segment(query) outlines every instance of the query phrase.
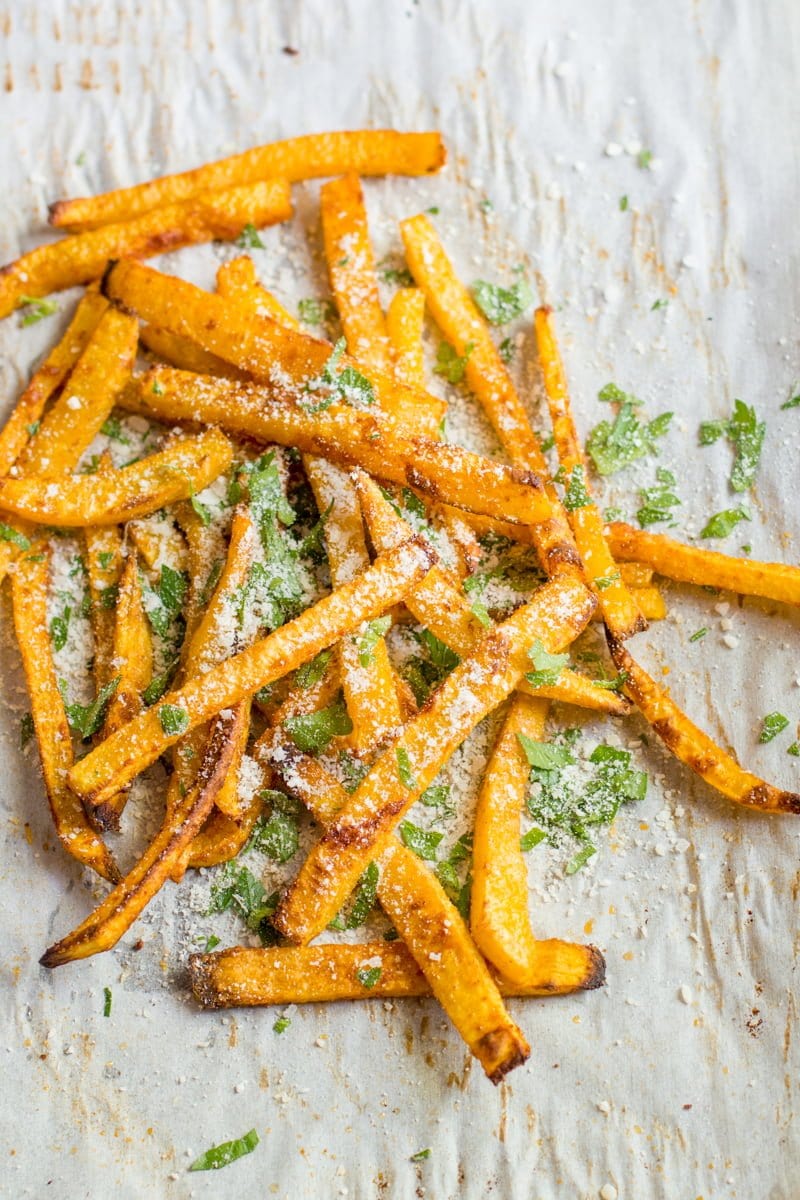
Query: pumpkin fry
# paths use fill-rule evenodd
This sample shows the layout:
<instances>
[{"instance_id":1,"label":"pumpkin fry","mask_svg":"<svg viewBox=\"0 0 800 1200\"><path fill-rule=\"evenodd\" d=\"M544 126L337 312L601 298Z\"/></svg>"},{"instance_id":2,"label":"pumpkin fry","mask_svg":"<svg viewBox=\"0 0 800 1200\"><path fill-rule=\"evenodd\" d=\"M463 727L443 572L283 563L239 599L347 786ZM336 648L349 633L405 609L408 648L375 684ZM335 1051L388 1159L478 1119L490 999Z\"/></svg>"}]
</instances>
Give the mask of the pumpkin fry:
<instances>
[{"instance_id":1,"label":"pumpkin fry","mask_svg":"<svg viewBox=\"0 0 800 1200\"><path fill-rule=\"evenodd\" d=\"M97 692L112 679L113 640L115 620L114 613L120 576L123 567L121 530L116 525L102 528L87 528L84 532L86 551L86 574L91 602L90 616L92 627L94 648L93 659L93 673Z\"/></svg>"},{"instance_id":2,"label":"pumpkin fry","mask_svg":"<svg viewBox=\"0 0 800 1200\"><path fill-rule=\"evenodd\" d=\"M386 323L380 303L374 261L362 188L357 174L349 173L325 183L320 190L320 207L325 254L332 291L350 353L368 368L391 373L393 364Z\"/></svg>"},{"instance_id":3,"label":"pumpkin fry","mask_svg":"<svg viewBox=\"0 0 800 1200\"><path fill-rule=\"evenodd\" d=\"M597 593L605 621L617 636L626 638L645 628L646 622L615 566L603 532L602 518L590 494L587 471L572 414L564 369L557 344L551 309L538 308L534 317L539 357L559 461L567 481L567 496L565 500L572 529L589 578L595 586L600 579L606 584ZM570 490L576 492L570 500Z\"/></svg>"},{"instance_id":4,"label":"pumpkin fry","mask_svg":"<svg viewBox=\"0 0 800 1200\"><path fill-rule=\"evenodd\" d=\"M215 430L174 441L162 451L115 471L95 476L69 476L56 481L40 476L0 479L0 512L7 512L35 523L68 527L103 526L146 515L179 500L185 499L205 487L226 470L232 460L232 448L227 438Z\"/></svg>"},{"instance_id":5,"label":"pumpkin fry","mask_svg":"<svg viewBox=\"0 0 800 1200\"><path fill-rule=\"evenodd\" d=\"M116 605L116 617L113 632L111 666L118 674L118 683L107 709L103 732L107 736L137 715L142 710L142 694L152 676L153 656L149 624L144 611L135 553L130 553L121 574ZM128 798L128 789L122 789L100 806L89 806L90 816L101 829L118 829L120 817Z\"/></svg>"},{"instance_id":6,"label":"pumpkin fry","mask_svg":"<svg viewBox=\"0 0 800 1200\"><path fill-rule=\"evenodd\" d=\"M420 401L419 389L400 382L393 373L364 368L360 362L329 344L262 312L254 311L250 304L234 297L208 293L188 282L129 260L112 264L103 278L103 294L171 333L196 342L206 350L244 371L265 388L291 393L297 403L319 411L329 403L334 384L347 394L353 393L357 402L368 406L375 401L402 421L419 423L421 414L436 414L434 429L443 415L443 403L427 393Z\"/></svg>"},{"instance_id":7,"label":"pumpkin fry","mask_svg":"<svg viewBox=\"0 0 800 1200\"><path fill-rule=\"evenodd\" d=\"M424 366L422 337L425 308L425 297L420 289L412 287L402 287L394 294L388 308L386 316L386 328L394 351L395 371L399 377L411 384L421 385L424 381Z\"/></svg>"},{"instance_id":8,"label":"pumpkin fry","mask_svg":"<svg viewBox=\"0 0 800 1200\"><path fill-rule=\"evenodd\" d=\"M436 637L462 657L472 653L486 630L473 611L465 594L455 587L438 565L434 565L422 581L405 600L406 606L419 623L430 630ZM539 698L546 698L619 715L630 713L630 705L624 698L610 689L598 688L591 679L565 668L554 685L535 689L523 679L517 689ZM410 527L394 510L371 478L359 470L353 476L373 544L378 552L383 553L397 545L410 535Z\"/></svg>"},{"instance_id":9,"label":"pumpkin fry","mask_svg":"<svg viewBox=\"0 0 800 1200\"><path fill-rule=\"evenodd\" d=\"M491 1080L495 1083L527 1058L529 1050L526 1040L507 1015L494 982L469 935L467 926L435 877L415 854L391 838L379 860L378 898L428 980L432 990ZM288 787L304 801L314 817L328 826L348 801L348 794L315 758L298 753L290 742L267 735L257 744L254 752L261 758L268 756L284 777Z\"/></svg>"},{"instance_id":10,"label":"pumpkin fry","mask_svg":"<svg viewBox=\"0 0 800 1200\"><path fill-rule=\"evenodd\" d=\"M800 568L788 564L758 562L680 543L666 535L640 530L621 522L614 522L606 527L606 534L613 555L623 563L634 561L644 562L658 574L680 582L721 588L745 595L757 596L787 604L800 605Z\"/></svg>"},{"instance_id":11,"label":"pumpkin fry","mask_svg":"<svg viewBox=\"0 0 800 1200\"><path fill-rule=\"evenodd\" d=\"M418 539L414 539L389 554L382 556L351 584L344 585L280 628L202 675L193 678L103 742L72 768L69 782L81 799L98 804L130 781L186 733L225 708L230 707L299 666L357 627L361 621L375 618L397 603L431 566L431 551Z\"/></svg>"},{"instance_id":12,"label":"pumpkin fry","mask_svg":"<svg viewBox=\"0 0 800 1200\"><path fill-rule=\"evenodd\" d=\"M171 366L201 374L214 375L243 380L248 378L247 373L242 371L207 351L192 341L173 334L154 325L142 325L139 330L139 340L154 355Z\"/></svg>"},{"instance_id":13,"label":"pumpkin fry","mask_svg":"<svg viewBox=\"0 0 800 1200\"><path fill-rule=\"evenodd\" d=\"M227 773L232 753L231 732L238 719L236 715L216 716L196 785L187 795L133 868L115 887L91 915L69 934L47 950L40 960L41 965L51 968L105 951L113 947L163 885L181 854L200 828L213 807L215 796Z\"/></svg>"},{"instance_id":14,"label":"pumpkin fry","mask_svg":"<svg viewBox=\"0 0 800 1200\"><path fill-rule=\"evenodd\" d=\"M144 376L138 394L126 391L120 400L126 409L163 420L196 421L217 425L235 434L244 434L264 444L288 445L347 466L357 464L380 478L411 486L457 507L480 511L522 524L533 524L548 519L552 509L536 474L504 466L452 444L441 444L424 437L406 437L392 419L375 411L364 412L339 404L314 415L257 387L166 368L153 368Z\"/></svg>"},{"instance_id":15,"label":"pumpkin fry","mask_svg":"<svg viewBox=\"0 0 800 1200\"><path fill-rule=\"evenodd\" d=\"M93 197L58 201L50 206L50 224L60 228L85 229L127 219L150 210L186 200L210 189L230 188L269 179L283 179L294 182L352 171L364 176L393 174L414 176L435 173L445 162L446 152L439 132L403 133L392 130L358 130L305 135L267 144L195 169Z\"/></svg>"},{"instance_id":16,"label":"pumpkin fry","mask_svg":"<svg viewBox=\"0 0 800 1200\"><path fill-rule=\"evenodd\" d=\"M664 690L643 670L626 649L623 641L607 630L607 640L611 656L618 670L626 674L625 691L654 730L676 757L717 790L738 804L761 811L800 814L800 795L779 789L740 767L738 763L692 722Z\"/></svg>"},{"instance_id":17,"label":"pumpkin fry","mask_svg":"<svg viewBox=\"0 0 800 1200\"><path fill-rule=\"evenodd\" d=\"M547 583L530 602L485 636L471 656L456 667L433 694L427 705L388 745L367 776L311 852L277 910L274 923L290 940L304 945L325 928L347 898L370 859L381 853L401 817L433 780L443 764L477 724L513 690L530 664L527 651L538 637L548 652L555 652L570 644L587 623L596 604L587 589L576 580L565 578Z\"/></svg>"},{"instance_id":18,"label":"pumpkin fry","mask_svg":"<svg viewBox=\"0 0 800 1200\"><path fill-rule=\"evenodd\" d=\"M189 955L189 973L194 998L205 1009L309 1003L344 1000L391 999L430 996L432 988L407 947L401 943L372 942L353 944L318 944L306 947L256 948L237 947L210 953ZM543 997L567 994L577 989L569 984L545 990L537 986L517 985L498 978L498 990L503 997ZM361 979L365 962L376 969L377 978L366 986ZM598 971L583 988L597 988L603 985L602 965L598 964Z\"/></svg>"},{"instance_id":19,"label":"pumpkin fry","mask_svg":"<svg viewBox=\"0 0 800 1200\"><path fill-rule=\"evenodd\" d=\"M292 211L288 183L282 180L272 180L243 187L208 193L140 216L42 245L0 269L0 318L9 315L28 296L39 297L100 278L110 260L126 257L143 258L214 239L233 240L248 223L260 227L289 219Z\"/></svg>"},{"instance_id":20,"label":"pumpkin fry","mask_svg":"<svg viewBox=\"0 0 800 1200\"><path fill-rule=\"evenodd\" d=\"M22 556L12 577L12 600L13 618L31 703L31 711L40 754L45 787L56 833L68 854L112 883L121 877L110 852L90 825L79 801L68 786L67 777L74 760L70 730L54 664L47 618L47 589L49 573L49 553L43 552Z\"/></svg>"},{"instance_id":21,"label":"pumpkin fry","mask_svg":"<svg viewBox=\"0 0 800 1200\"><path fill-rule=\"evenodd\" d=\"M97 285L89 288L79 302L71 321L63 336L34 373L0 433L0 477L5 476L34 435L47 403L64 383L80 357L108 306L108 302L100 295Z\"/></svg>"}]
</instances>

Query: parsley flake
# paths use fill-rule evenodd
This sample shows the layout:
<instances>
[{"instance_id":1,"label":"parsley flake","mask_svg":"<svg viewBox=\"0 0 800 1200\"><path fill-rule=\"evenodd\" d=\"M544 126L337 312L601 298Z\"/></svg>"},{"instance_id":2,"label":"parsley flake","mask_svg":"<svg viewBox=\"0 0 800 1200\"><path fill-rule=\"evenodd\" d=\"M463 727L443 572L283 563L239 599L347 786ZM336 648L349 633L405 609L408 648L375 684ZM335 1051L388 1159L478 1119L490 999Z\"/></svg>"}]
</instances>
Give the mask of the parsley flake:
<instances>
[{"instance_id":1,"label":"parsley flake","mask_svg":"<svg viewBox=\"0 0 800 1200\"><path fill-rule=\"evenodd\" d=\"M474 349L474 343L470 342L466 344L463 356L459 356L453 346L444 341L439 344L436 363L434 371L448 380L452 384L459 384L463 380L469 359Z\"/></svg>"},{"instance_id":2,"label":"parsley flake","mask_svg":"<svg viewBox=\"0 0 800 1200\"><path fill-rule=\"evenodd\" d=\"M599 474L605 476L616 473L647 454L656 454L658 450L657 439L666 434L673 416L671 412L664 412L645 424L640 421L635 410L642 405L638 398L621 390L617 385L609 383L598 394L599 400L619 404L619 409L613 421L603 420L592 429L586 441L586 450Z\"/></svg>"},{"instance_id":3,"label":"parsley flake","mask_svg":"<svg viewBox=\"0 0 800 1200\"><path fill-rule=\"evenodd\" d=\"M104 987L103 991L104 995L103 1013L103 1017L107 1018L111 1016L112 1004L112 990L108 987Z\"/></svg>"},{"instance_id":4,"label":"parsley flake","mask_svg":"<svg viewBox=\"0 0 800 1200\"><path fill-rule=\"evenodd\" d=\"M399 778L404 786L411 791L415 790L417 786L416 781L414 776L408 751L405 746L399 746L396 751L396 755Z\"/></svg>"},{"instance_id":5,"label":"parsley flake","mask_svg":"<svg viewBox=\"0 0 800 1200\"><path fill-rule=\"evenodd\" d=\"M82 737L85 742L99 731L103 724L107 707L121 680L119 674L101 689L93 702L87 705L76 703L65 703L65 710L71 730ZM64 698L66 694L66 685L64 681L59 681L59 688Z\"/></svg>"},{"instance_id":6,"label":"parsley flake","mask_svg":"<svg viewBox=\"0 0 800 1200\"><path fill-rule=\"evenodd\" d=\"M473 285L472 292L477 306L492 325L503 325L520 316L532 305L534 297L529 284L523 279L518 279L509 289L478 279Z\"/></svg>"},{"instance_id":7,"label":"parsley flake","mask_svg":"<svg viewBox=\"0 0 800 1200\"><path fill-rule=\"evenodd\" d=\"M734 460L730 476L730 485L733 491L738 493L746 491L753 485L758 470L766 429L765 422L759 421L754 407L736 398L731 418L700 423L699 440L701 446L711 445L724 435L734 447Z\"/></svg>"},{"instance_id":8,"label":"parsley flake","mask_svg":"<svg viewBox=\"0 0 800 1200\"><path fill-rule=\"evenodd\" d=\"M259 1138L256 1129L252 1129L241 1138L220 1144L208 1150L199 1156L188 1168L192 1172L196 1171L215 1170L226 1166L240 1158L251 1153L259 1143Z\"/></svg>"},{"instance_id":9,"label":"parsley flake","mask_svg":"<svg viewBox=\"0 0 800 1200\"><path fill-rule=\"evenodd\" d=\"M700 534L700 538L723 538L729 535L738 523L744 520L751 520L749 512L741 506L734 509L723 510L713 515L706 524Z\"/></svg>"},{"instance_id":10,"label":"parsley flake","mask_svg":"<svg viewBox=\"0 0 800 1200\"><path fill-rule=\"evenodd\" d=\"M402 842L421 859L429 861L435 861L437 856L437 849L444 836L441 832L430 830L425 830L408 820L403 820L398 827Z\"/></svg>"},{"instance_id":11,"label":"parsley flake","mask_svg":"<svg viewBox=\"0 0 800 1200\"><path fill-rule=\"evenodd\" d=\"M31 542L26 536L6 523L0 522L0 541L10 542L16 545L23 550L28 550L31 546Z\"/></svg>"},{"instance_id":12,"label":"parsley flake","mask_svg":"<svg viewBox=\"0 0 800 1200\"><path fill-rule=\"evenodd\" d=\"M264 249L265 247L260 237L256 226L252 223L247 223L236 240L236 245L241 249L255 248Z\"/></svg>"},{"instance_id":13,"label":"parsley flake","mask_svg":"<svg viewBox=\"0 0 800 1200\"><path fill-rule=\"evenodd\" d=\"M56 301L23 295L19 298L18 305L27 309L20 322L23 328L34 324L58 311L58 305Z\"/></svg>"},{"instance_id":14,"label":"parsley flake","mask_svg":"<svg viewBox=\"0 0 800 1200\"><path fill-rule=\"evenodd\" d=\"M379 966L373 966L371 967L362 967L356 973L356 978L360 985L366 989L370 990L375 987L380 979L383 969Z\"/></svg>"},{"instance_id":15,"label":"parsley flake","mask_svg":"<svg viewBox=\"0 0 800 1200\"><path fill-rule=\"evenodd\" d=\"M305 753L319 754L325 751L334 737L352 733L353 726L341 694L331 705L317 712L288 718L283 725L298 748Z\"/></svg>"},{"instance_id":16,"label":"parsley flake","mask_svg":"<svg viewBox=\"0 0 800 1200\"><path fill-rule=\"evenodd\" d=\"M765 744L771 742L775 737L786 729L789 725L789 719L782 713L776 711L766 715L762 720L762 727L758 740L760 744Z\"/></svg>"},{"instance_id":17,"label":"parsley flake","mask_svg":"<svg viewBox=\"0 0 800 1200\"><path fill-rule=\"evenodd\" d=\"M189 725L189 714L185 709L179 706L164 703L158 710L159 719L163 732L168 736L176 736L185 732Z\"/></svg>"},{"instance_id":18,"label":"parsley flake","mask_svg":"<svg viewBox=\"0 0 800 1200\"><path fill-rule=\"evenodd\" d=\"M557 682L561 672L569 660L569 654L554 655L547 652L540 639L536 639L527 653L533 664L535 669L525 675L526 680L534 687L553 687Z\"/></svg>"}]
</instances>

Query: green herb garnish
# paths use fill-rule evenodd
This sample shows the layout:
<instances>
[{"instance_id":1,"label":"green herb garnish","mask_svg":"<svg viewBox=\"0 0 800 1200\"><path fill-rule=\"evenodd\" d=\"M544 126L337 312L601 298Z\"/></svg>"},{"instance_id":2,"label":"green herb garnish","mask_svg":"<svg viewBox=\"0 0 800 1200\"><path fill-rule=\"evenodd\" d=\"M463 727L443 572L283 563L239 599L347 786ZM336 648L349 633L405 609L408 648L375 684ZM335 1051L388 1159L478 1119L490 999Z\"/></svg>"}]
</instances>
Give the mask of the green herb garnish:
<instances>
[{"instance_id":1,"label":"green herb garnish","mask_svg":"<svg viewBox=\"0 0 800 1200\"><path fill-rule=\"evenodd\" d=\"M782 713L776 711L766 715L762 720L762 727L758 740L760 744L765 744L772 741L775 737L786 729L789 725L789 719Z\"/></svg>"},{"instance_id":2,"label":"green herb garnish","mask_svg":"<svg viewBox=\"0 0 800 1200\"><path fill-rule=\"evenodd\" d=\"M689 639L690 642L695 642L700 640L707 635L709 631L709 627L701 627L692 634Z\"/></svg>"},{"instance_id":3,"label":"green herb garnish","mask_svg":"<svg viewBox=\"0 0 800 1200\"><path fill-rule=\"evenodd\" d=\"M19 297L18 306L28 309L21 319L21 326L26 327L36 323L58 311L58 305L55 301L23 295Z\"/></svg>"},{"instance_id":4,"label":"green herb garnish","mask_svg":"<svg viewBox=\"0 0 800 1200\"><path fill-rule=\"evenodd\" d=\"M159 719L163 732L169 737L183 734L189 726L189 714L184 708L170 704L163 704L158 711Z\"/></svg>"},{"instance_id":5,"label":"green herb garnish","mask_svg":"<svg viewBox=\"0 0 800 1200\"><path fill-rule=\"evenodd\" d=\"M673 416L671 412L663 413L646 423L640 421L635 411L642 403L637 397L623 391L613 383L605 386L599 393L599 400L619 404L619 409L613 422L604 420L597 424L587 437L586 450L599 474L605 476L613 474L648 454L656 454L658 450L657 439L666 434Z\"/></svg>"},{"instance_id":6,"label":"green herb garnish","mask_svg":"<svg viewBox=\"0 0 800 1200\"><path fill-rule=\"evenodd\" d=\"M398 773L400 779L405 788L411 791L415 790L417 786L413 772L411 762L408 751L405 747L401 746L396 749L396 754Z\"/></svg>"},{"instance_id":7,"label":"green herb garnish","mask_svg":"<svg viewBox=\"0 0 800 1200\"><path fill-rule=\"evenodd\" d=\"M429 861L435 861L437 856L436 851L444 835L439 831L425 830L408 820L403 820L399 826L399 830L402 842L420 858Z\"/></svg>"},{"instance_id":8,"label":"green herb garnish","mask_svg":"<svg viewBox=\"0 0 800 1200\"><path fill-rule=\"evenodd\" d=\"M333 650L330 648L323 650L312 659L298 668L295 674L295 684L302 689L307 690L316 685L324 676L333 655Z\"/></svg>"},{"instance_id":9,"label":"green herb garnish","mask_svg":"<svg viewBox=\"0 0 800 1200\"><path fill-rule=\"evenodd\" d=\"M676 482L674 474L665 468L658 468L656 472L657 485L639 490L641 506L637 511L637 518L642 528L656 523L670 521L673 516L671 509L682 504L672 489Z\"/></svg>"},{"instance_id":10,"label":"green herb garnish","mask_svg":"<svg viewBox=\"0 0 800 1200\"><path fill-rule=\"evenodd\" d=\"M272 860L281 864L289 861L296 853L299 847L299 834L297 818L300 810L299 803L293 798L277 790L267 789L259 794L262 800L271 802L271 811L269 817L260 817L255 824L248 845L264 853Z\"/></svg>"},{"instance_id":11,"label":"green herb garnish","mask_svg":"<svg viewBox=\"0 0 800 1200\"><path fill-rule=\"evenodd\" d=\"M319 754L325 751L334 737L348 734L352 732L353 727L342 697L340 695L331 705L317 712L289 718L285 722L284 727L298 748L305 753Z\"/></svg>"},{"instance_id":12,"label":"green herb garnish","mask_svg":"<svg viewBox=\"0 0 800 1200\"><path fill-rule=\"evenodd\" d=\"M0 522L0 541L10 542L16 545L22 550L26 550L30 548L31 544L30 540L22 533L6 523Z\"/></svg>"},{"instance_id":13,"label":"green herb garnish","mask_svg":"<svg viewBox=\"0 0 800 1200\"><path fill-rule=\"evenodd\" d=\"M534 687L552 687L556 684L561 672L569 660L569 654L554 655L546 652L541 640L537 639L527 653L533 664L535 669L525 675L526 680Z\"/></svg>"},{"instance_id":14,"label":"green herb garnish","mask_svg":"<svg viewBox=\"0 0 800 1200\"><path fill-rule=\"evenodd\" d=\"M494 325L503 325L523 314L533 302L534 297L529 284L523 279L518 279L509 289L478 279L473 285L472 291L475 302L486 318Z\"/></svg>"},{"instance_id":15,"label":"green herb garnish","mask_svg":"<svg viewBox=\"0 0 800 1200\"><path fill-rule=\"evenodd\" d=\"M54 650L59 652L66 645L68 638L68 631L70 618L72 614L72 609L68 604L63 610L61 614L53 618L50 623L50 635Z\"/></svg>"},{"instance_id":16,"label":"green herb garnish","mask_svg":"<svg viewBox=\"0 0 800 1200\"><path fill-rule=\"evenodd\" d=\"M466 344L464 355L460 357L455 349L447 342L441 342L438 347L436 364L434 368L435 373L444 377L452 384L459 384L463 380L468 362L474 348L474 343L470 342Z\"/></svg>"},{"instance_id":17,"label":"green herb garnish","mask_svg":"<svg viewBox=\"0 0 800 1200\"><path fill-rule=\"evenodd\" d=\"M311 326L320 326L326 324L336 315L336 310L332 301L325 299L306 298L298 301L298 314L302 322Z\"/></svg>"},{"instance_id":18,"label":"green herb garnish","mask_svg":"<svg viewBox=\"0 0 800 1200\"><path fill-rule=\"evenodd\" d=\"M359 665L363 668L369 667L374 660L376 646L390 628L392 621L392 617L388 615L366 623L361 632L356 638Z\"/></svg>"},{"instance_id":19,"label":"green herb garnish","mask_svg":"<svg viewBox=\"0 0 800 1200\"><path fill-rule=\"evenodd\" d=\"M356 973L356 977L360 985L369 990L375 987L381 976L383 969L379 966L360 968Z\"/></svg>"},{"instance_id":20,"label":"green herb garnish","mask_svg":"<svg viewBox=\"0 0 800 1200\"><path fill-rule=\"evenodd\" d=\"M706 524L700 534L700 538L722 538L728 536L739 522L751 519L749 512L742 506L737 508L724 510L713 515Z\"/></svg>"},{"instance_id":21,"label":"green herb garnish","mask_svg":"<svg viewBox=\"0 0 800 1200\"><path fill-rule=\"evenodd\" d=\"M103 1017L107 1018L110 1017L112 1008L112 990L108 987L104 987L103 991L104 995L103 1013Z\"/></svg>"},{"instance_id":22,"label":"green herb garnish","mask_svg":"<svg viewBox=\"0 0 800 1200\"><path fill-rule=\"evenodd\" d=\"M65 681L59 681L59 687L65 700L65 710L70 727L73 732L80 735L84 741L87 740L99 731L103 724L108 704L119 686L121 677L118 675L101 688L93 702L87 705L66 702L66 685Z\"/></svg>"},{"instance_id":23,"label":"green herb garnish","mask_svg":"<svg viewBox=\"0 0 800 1200\"><path fill-rule=\"evenodd\" d=\"M572 469L563 499L564 508L568 511L573 511L580 508L591 506L592 502L586 486L584 467L579 464Z\"/></svg>"},{"instance_id":24,"label":"green herb garnish","mask_svg":"<svg viewBox=\"0 0 800 1200\"><path fill-rule=\"evenodd\" d=\"M285 1016L278 1017L273 1025L273 1031L277 1034L281 1034L289 1028L291 1024L291 1019Z\"/></svg>"},{"instance_id":25,"label":"green herb garnish","mask_svg":"<svg viewBox=\"0 0 800 1200\"><path fill-rule=\"evenodd\" d=\"M193 1172L219 1169L252 1152L260 1142L256 1129L252 1129L241 1138L218 1145L201 1154L191 1165L188 1169Z\"/></svg>"},{"instance_id":26,"label":"green herb garnish","mask_svg":"<svg viewBox=\"0 0 800 1200\"><path fill-rule=\"evenodd\" d=\"M252 223L247 223L236 240L236 245L241 249L255 248L264 249L265 247L260 237L256 226Z\"/></svg>"},{"instance_id":27,"label":"green herb garnish","mask_svg":"<svg viewBox=\"0 0 800 1200\"><path fill-rule=\"evenodd\" d=\"M429 1158L431 1154L430 1148L425 1148L410 1156L410 1162L418 1162L423 1161Z\"/></svg>"},{"instance_id":28,"label":"green herb garnish","mask_svg":"<svg viewBox=\"0 0 800 1200\"><path fill-rule=\"evenodd\" d=\"M759 421L754 407L736 398L731 419L701 423L699 433L700 444L704 446L712 444L725 435L734 447L734 460L730 477L730 484L733 491L739 493L747 490L753 485L759 464L766 430L766 422Z\"/></svg>"}]
</instances>

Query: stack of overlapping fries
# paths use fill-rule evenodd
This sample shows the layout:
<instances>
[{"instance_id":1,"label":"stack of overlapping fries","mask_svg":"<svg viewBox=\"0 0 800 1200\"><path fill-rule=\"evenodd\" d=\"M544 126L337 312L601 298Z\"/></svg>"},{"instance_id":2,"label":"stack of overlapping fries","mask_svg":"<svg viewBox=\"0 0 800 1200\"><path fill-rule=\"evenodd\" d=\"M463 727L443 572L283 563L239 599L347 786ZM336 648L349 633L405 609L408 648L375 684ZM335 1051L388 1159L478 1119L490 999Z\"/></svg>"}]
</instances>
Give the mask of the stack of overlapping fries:
<instances>
[{"instance_id":1,"label":"stack of overlapping fries","mask_svg":"<svg viewBox=\"0 0 800 1200\"><path fill-rule=\"evenodd\" d=\"M383 312L359 176L435 174L446 160L440 135L369 131L299 137L122 191L54 204L50 222L70 235L25 254L0 274L0 316L74 284L88 284L67 331L32 377L0 436L0 571L10 578L14 620L53 822L65 851L113 885L95 911L43 955L50 968L112 948L168 879L233 859L246 846L258 821L301 800L321 831L295 877L267 912L271 944L192 955L189 966L195 996L208 1007L434 994L493 1083L529 1056L528 1042L504 1007L504 996L549 996L602 985L605 961L596 947L537 937L530 923L520 821L531 769L525 739L543 743L551 700L623 717L635 707L676 757L732 801L766 813L799 813L800 799L750 774L694 724L633 658L626 641L664 611L652 574L800 604L800 569L726 557L603 519L593 500L549 309L535 312L538 354L559 468L554 476L484 317L455 272L427 214L400 223L409 275ZM335 345L308 334L258 279L251 257L224 262L214 294L141 264L142 258L202 241L256 239L262 227L289 219L291 183L322 176L321 217L331 289L344 337ZM478 799L473 835L471 901L397 834L401 823L472 729L505 703ZM51 565L65 530L80 539L94 649L92 703L70 704L56 666ZM493 426L509 461L492 461L442 438L443 402L426 389L422 340L426 312L444 337L469 389ZM497 623L464 587L488 537L515 547L542 575L531 595ZM110 846L135 780L160 759L168 764L164 824L123 879ZM366 881L392 925L394 941L312 944ZM413 694L386 647L391 625L414 621L444 664L425 697ZM616 689L568 666L568 649L592 619L600 617L617 672ZM286 490L298 481L315 503L306 543L316 545L318 592L298 582L299 542L285 536L296 515ZM126 465L87 452L100 431L133 413L148 445ZM153 630L171 620L172 659L156 662ZM333 770L330 747L347 751L351 779ZM213 516L200 494L211 487L221 499ZM177 567L165 566L164 541L175 547ZM259 785L240 786L257 765ZM140 345L152 364L137 370Z\"/></svg>"}]
</instances>

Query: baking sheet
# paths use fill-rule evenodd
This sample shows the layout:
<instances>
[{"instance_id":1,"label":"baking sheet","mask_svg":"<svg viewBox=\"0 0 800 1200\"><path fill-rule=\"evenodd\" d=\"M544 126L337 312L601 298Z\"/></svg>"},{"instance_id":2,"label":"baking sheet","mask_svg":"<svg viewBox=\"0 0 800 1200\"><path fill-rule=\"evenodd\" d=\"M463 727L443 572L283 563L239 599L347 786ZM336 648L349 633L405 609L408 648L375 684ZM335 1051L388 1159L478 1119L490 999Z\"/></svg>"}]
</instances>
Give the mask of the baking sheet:
<instances>
[{"instance_id":1,"label":"baking sheet","mask_svg":"<svg viewBox=\"0 0 800 1200\"><path fill-rule=\"evenodd\" d=\"M510 1004L533 1044L531 1060L496 1091L483 1079L433 1001L298 1009L286 1034L272 1034L273 1012L201 1014L187 997L181 963L198 917L171 888L113 954L47 974L36 962L44 946L84 916L97 888L54 847L33 752L18 752L19 717L27 708L4 599L0 899L4 916L0 1034L4 1196L232 1197L593 1197L612 1184L620 1196L792 1200L800 1195L797 1099L798 830L790 819L765 820L734 810L652 747L642 758L653 780L647 800L624 811L601 855L567 883L537 881L532 855L534 921L542 934L594 939L608 954L608 987L598 995ZM368 125L443 129L451 154L447 172L435 180L370 182L366 192L381 252L398 248L394 219L432 205L461 274L503 280L522 261L557 315L582 430L597 421L596 392L610 378L643 398L651 411L676 411L662 461L677 473L683 527L696 533L710 513L729 506L726 447L696 448L697 421L726 415L738 395L768 418L767 442L746 534L729 538L726 549L750 542L754 556L792 562L798 551L797 462L800 416L778 410L799 371L795 216L799 179L798 7L789 3L608 3L495 1L158 4L125 2L91 5L18 3L2 6L3 133L0 259L40 241L47 200L126 184L291 133ZM722 597L670 588L671 618L638 639L635 649L653 671L671 666L675 694L692 715L773 781L797 788L799 766L780 743L756 746L760 717L775 708L800 718L796 615L773 606ZM11 318L0 325L0 382L5 409L69 308L25 331ZM196 1153L255 1126L263 1140L255 1153L217 1174L186 1174ZM309 291L283 254L283 233L256 255L260 271L292 300ZM210 285L217 252L201 247L168 260L185 276ZM318 245L314 184L298 190L298 229ZM632 473L608 496L632 513L645 474ZM455 426L481 442L481 425L466 414ZM655 170L637 167L636 144L653 152ZM103 987L113 987L113 1017L102 1018ZM687 633L705 624L711 633L690 645ZM409 1156L430 1145L430 1159L414 1165Z\"/></svg>"}]
</instances>

